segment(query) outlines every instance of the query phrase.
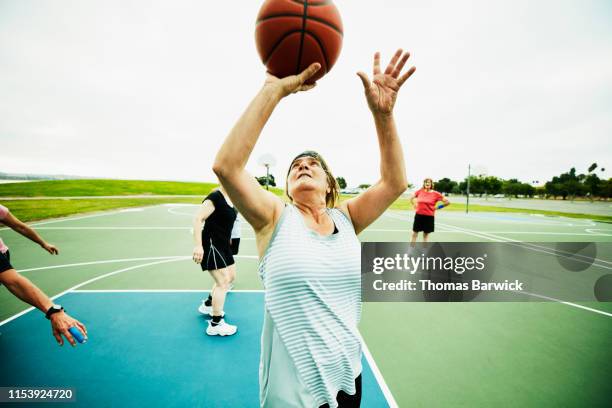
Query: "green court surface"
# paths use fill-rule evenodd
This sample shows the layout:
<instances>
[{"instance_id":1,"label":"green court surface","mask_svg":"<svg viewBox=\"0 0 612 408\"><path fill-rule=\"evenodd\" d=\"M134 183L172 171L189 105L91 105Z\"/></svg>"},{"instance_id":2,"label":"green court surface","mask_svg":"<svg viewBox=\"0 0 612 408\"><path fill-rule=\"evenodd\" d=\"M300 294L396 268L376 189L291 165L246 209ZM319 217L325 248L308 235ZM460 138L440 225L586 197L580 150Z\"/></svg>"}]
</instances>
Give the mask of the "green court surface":
<instances>
[{"instance_id":1,"label":"green court surface","mask_svg":"<svg viewBox=\"0 0 612 408\"><path fill-rule=\"evenodd\" d=\"M496 406L511 407L608 406L612 387L612 303L529 302L525 303L364 303L360 329L367 351L366 355L373 382L385 397L383 405L406 407L465 407ZM156 302L139 300L141 294L169 293L194 306L184 313L196 313L197 301L211 286L211 278L191 261L192 240L191 221L196 207L192 205L162 205L153 207L108 212L40 222L31 224L49 241L59 246L61 255L53 257L8 229L1 230L0 235L10 248L12 265L51 296L61 295L68 300L77 298L69 312L90 327L90 342L77 350L85 354L89 346L106 335L96 333L96 313L109 317L102 294L121 294L132 301L116 312L127 325L133 317L128 308L138 305L156 314ZM448 242L560 242L612 242L612 225L588 220L509 213L464 213L439 211L436 218L436 230L431 241ZM41 318L35 325L36 342L29 342L30 352L39 342L42 356L56 359L73 352L54 346L46 321L38 312L24 313L27 307L2 288L0 292L0 334L0 344L19 330L28 335L23 319ZM258 293L263 289L257 273L257 257L252 229L243 222L240 254L237 258L238 276L233 297L243 299L240 293ZM407 241L410 236L412 213L391 210L360 235L362 241ZM600 269L612 270L612 254L598 254ZM122 360L127 352L119 341L108 359ZM258 330L249 340L253 361L257 360ZM246 326L238 308L232 317L232 323ZM382 406L376 401L364 399L364 406ZM179 348L185 333L180 331L175 339ZM171 332L163 338L171 346L174 339ZM256 374L248 371L252 384L257 384ZM238 364L227 369L233 373L241 370ZM200 329L192 335L206 337ZM101 389L98 398L104 399L105 390ZM1 378L12 378L6 372Z\"/></svg>"}]
</instances>

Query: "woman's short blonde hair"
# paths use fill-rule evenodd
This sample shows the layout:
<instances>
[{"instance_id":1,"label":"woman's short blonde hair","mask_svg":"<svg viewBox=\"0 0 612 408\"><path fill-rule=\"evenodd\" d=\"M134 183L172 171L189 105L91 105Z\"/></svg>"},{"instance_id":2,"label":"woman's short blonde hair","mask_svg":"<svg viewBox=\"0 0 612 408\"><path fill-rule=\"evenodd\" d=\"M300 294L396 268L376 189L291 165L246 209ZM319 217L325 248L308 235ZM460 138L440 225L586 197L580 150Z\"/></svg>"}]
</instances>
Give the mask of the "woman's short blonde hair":
<instances>
[{"instance_id":1,"label":"woman's short blonde hair","mask_svg":"<svg viewBox=\"0 0 612 408\"><path fill-rule=\"evenodd\" d=\"M326 206L329 208L334 208L339 199L339 186L329 167L321 155L314 151L304 151L295 157L292 161L287 172L285 189L287 197L293 202L293 198L289 195L288 186L289 173L294 162L298 159L304 157L311 157L318 161L325 172L327 177L327 183L330 191L326 193Z\"/></svg>"},{"instance_id":2,"label":"woman's short blonde hair","mask_svg":"<svg viewBox=\"0 0 612 408\"><path fill-rule=\"evenodd\" d=\"M423 182L423 188L424 188L427 181L430 181L431 183L431 188L433 191L434 187L434 183L433 179L429 178L425 178Z\"/></svg>"}]
</instances>

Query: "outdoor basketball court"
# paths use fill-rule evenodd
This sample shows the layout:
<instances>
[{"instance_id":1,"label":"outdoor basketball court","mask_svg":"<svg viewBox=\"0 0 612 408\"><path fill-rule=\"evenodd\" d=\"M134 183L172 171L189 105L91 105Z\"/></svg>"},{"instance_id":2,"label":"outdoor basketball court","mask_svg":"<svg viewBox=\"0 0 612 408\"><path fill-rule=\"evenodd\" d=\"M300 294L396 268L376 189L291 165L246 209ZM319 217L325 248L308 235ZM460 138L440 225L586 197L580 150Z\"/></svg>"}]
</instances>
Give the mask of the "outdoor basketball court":
<instances>
[{"instance_id":1,"label":"outdoor basketball court","mask_svg":"<svg viewBox=\"0 0 612 408\"><path fill-rule=\"evenodd\" d=\"M196 311L212 282L192 261L191 219L195 205L164 205L139 209L122 210L34 223L37 230L60 248L60 256L52 257L5 228L1 235L10 248L14 266L89 327L89 342L76 348L58 347L41 312L31 312L5 290L0 288L0 385L75 387L77 400L73 406L149 406L258 407L259 340L263 314L263 294L257 271L257 258L252 229L244 222L235 290L229 294L226 310L228 321L239 326L237 336L223 338L205 336L206 319ZM606 406L611 391L612 303L531 302L525 303L364 303L360 330L364 339L363 407L403 406ZM588 220L503 213L438 212L434 241L612 242L612 225ZM412 223L412 214L391 210L359 237L364 241L407 241ZM593 274L612 273L612 254L605 253L582 275L588 280Z\"/></svg>"}]
</instances>

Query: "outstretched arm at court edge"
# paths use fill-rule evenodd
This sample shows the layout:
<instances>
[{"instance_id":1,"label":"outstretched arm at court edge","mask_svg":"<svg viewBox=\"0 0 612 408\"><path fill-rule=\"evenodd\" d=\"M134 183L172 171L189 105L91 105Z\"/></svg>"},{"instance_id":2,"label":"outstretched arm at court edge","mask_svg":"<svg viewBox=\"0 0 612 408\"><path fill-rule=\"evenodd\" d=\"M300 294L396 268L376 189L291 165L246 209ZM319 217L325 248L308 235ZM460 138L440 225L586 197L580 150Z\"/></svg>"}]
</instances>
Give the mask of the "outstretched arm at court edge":
<instances>
[{"instance_id":1,"label":"outstretched arm at court edge","mask_svg":"<svg viewBox=\"0 0 612 408\"><path fill-rule=\"evenodd\" d=\"M17 218L9 211L2 221L3 224L29 239L34 242L38 244L44 249L51 254L57 255L59 252L57 247L53 245L48 243L33 229L26 224L21 221Z\"/></svg>"},{"instance_id":2,"label":"outstretched arm at court edge","mask_svg":"<svg viewBox=\"0 0 612 408\"><path fill-rule=\"evenodd\" d=\"M6 286L8 290L20 299L45 313L49 310L53 303L42 291L29 280L21 275L15 269L10 269L0 274L0 283ZM86 338L87 332L85 325L63 312L53 313L50 318L51 322L53 335L60 346L63 345L62 335L67 339L72 346L76 346L76 342L68 330L72 327L77 327Z\"/></svg>"},{"instance_id":3,"label":"outstretched arm at court edge","mask_svg":"<svg viewBox=\"0 0 612 408\"><path fill-rule=\"evenodd\" d=\"M282 210L283 204L282 200L270 192L263 190L257 181L245 169L246 164L266 122L281 99L292 93L312 89L314 85L303 84L308 79L320 68L320 64L314 63L300 74L287 77L281 79L268 75L264 85L247 108L226 138L215 159L213 169L232 201L240 212L257 232L272 224L275 218Z\"/></svg>"},{"instance_id":4,"label":"outstretched arm at court edge","mask_svg":"<svg viewBox=\"0 0 612 408\"><path fill-rule=\"evenodd\" d=\"M405 73L400 76L402 70L409 57L409 53L404 53L400 48L392 58L385 71L381 73L380 64L380 55L377 51L374 57L373 77L371 82L366 74L362 72L358 73L364 87L366 98L370 109L373 115L378 138L380 153L380 171L381 177L379 181L360 195L341 204L341 208L349 212L356 233L360 233L383 213L407 188L407 180L403 154L393 115L393 110L399 90L406 80L415 72L416 68L412 67Z\"/></svg>"},{"instance_id":5,"label":"outstretched arm at court edge","mask_svg":"<svg viewBox=\"0 0 612 408\"><path fill-rule=\"evenodd\" d=\"M194 218L193 223L193 236L195 245L194 248L192 258L196 263L201 264L203 257L202 232L203 224L208 217L214 212L215 208L213 202L210 200L205 200L199 208Z\"/></svg>"}]
</instances>

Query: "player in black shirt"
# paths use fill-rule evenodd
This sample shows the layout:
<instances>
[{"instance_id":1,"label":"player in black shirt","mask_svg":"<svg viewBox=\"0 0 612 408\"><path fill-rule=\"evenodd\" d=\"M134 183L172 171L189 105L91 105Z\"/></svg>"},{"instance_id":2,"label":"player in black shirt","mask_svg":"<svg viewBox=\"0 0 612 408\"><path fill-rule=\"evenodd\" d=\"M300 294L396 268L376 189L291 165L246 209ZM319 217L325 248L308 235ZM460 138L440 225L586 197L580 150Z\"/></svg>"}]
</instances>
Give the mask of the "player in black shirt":
<instances>
[{"instance_id":1,"label":"player in black shirt","mask_svg":"<svg viewBox=\"0 0 612 408\"><path fill-rule=\"evenodd\" d=\"M194 235L195 247L193 253L193 260L202 266L202 270L208 270L215 282L210 294L212 310L208 311L210 307L204 304L200 307L200 311L209 312L212 318L206 330L207 335L234 335L238 327L225 322L223 309L227 293L234 275L232 269L235 263L232 252L231 243L231 232L238 213L221 187L210 193L203 201L194 219Z\"/></svg>"}]
</instances>

